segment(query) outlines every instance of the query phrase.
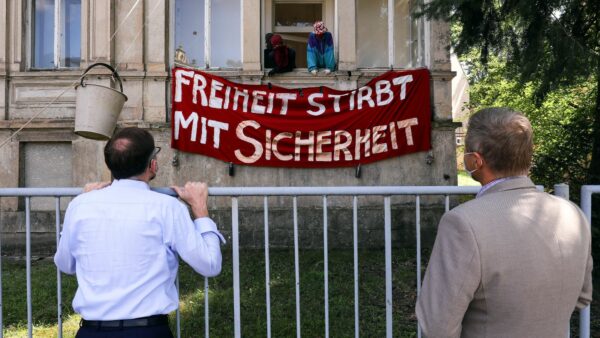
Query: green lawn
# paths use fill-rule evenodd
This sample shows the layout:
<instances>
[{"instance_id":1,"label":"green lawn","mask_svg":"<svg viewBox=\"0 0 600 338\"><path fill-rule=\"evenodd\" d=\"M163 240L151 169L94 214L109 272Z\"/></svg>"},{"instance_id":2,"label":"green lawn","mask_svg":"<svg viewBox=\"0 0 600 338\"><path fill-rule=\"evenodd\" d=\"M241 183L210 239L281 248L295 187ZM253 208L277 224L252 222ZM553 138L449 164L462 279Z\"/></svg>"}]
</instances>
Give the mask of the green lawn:
<instances>
[{"instance_id":1,"label":"green lawn","mask_svg":"<svg viewBox=\"0 0 600 338\"><path fill-rule=\"evenodd\" d=\"M359 273L360 337L385 337L385 261L383 251L379 250L359 251ZM240 253L241 327L243 337L266 337L266 328L264 254L263 250L245 250ZM353 255L351 250L334 250L329 252L329 298L330 336L335 337L354 337ZM296 337L294 257L292 250L272 250L270 255L272 332L272 337ZM301 314L301 332L304 337L324 337L324 316L323 255L322 250L301 250L300 264ZM414 314L416 273L414 251L393 249L393 337L415 337L417 324ZM2 271L2 309L4 329L4 337L27 337L25 263L3 260ZM56 300L56 271L52 261L44 260L32 263L32 273L34 337L57 337ZM231 254L225 253L222 275L210 280L210 336L215 337L233 337L233 300ZM204 286L203 278L194 273L185 263L180 268L182 338L204 336ZM73 313L70 305L77 284L73 277L63 275L64 315L64 338L74 337L79 325L79 316ZM592 337L600 336L600 321L597 291L600 286L596 284L594 302L592 306ZM572 321L573 337L577 336L578 321L576 314ZM171 319L174 333L175 316L172 312ZM424 252L423 257L428 257L428 253Z\"/></svg>"},{"instance_id":2,"label":"green lawn","mask_svg":"<svg viewBox=\"0 0 600 338\"><path fill-rule=\"evenodd\" d=\"M383 251L359 251L360 288L359 295L361 336L376 337L385 336L385 261ZM245 250L240 255L241 313L241 330L244 337L266 337L264 250ZM346 337L354 335L353 255L351 250L334 250L329 252L329 303L330 333L332 337ZM270 258L272 331L273 337L292 337L296 335L296 323L294 257L292 250L272 250ZM300 259L301 321L301 332L304 337L324 337L324 289L323 250L302 250ZM414 315L416 272L414 252L394 249L393 258L393 289L394 337L416 337L416 319ZM51 261L40 261L32 263L32 273L34 337L56 337L56 271ZM25 337L27 332L25 273L25 263L4 261L2 269L4 337ZM233 337L233 298L231 256L226 254L222 275L210 280L210 334L214 337ZM203 278L194 273L186 264L182 264L180 271L182 337L198 337L204 335L204 299ZM79 317L73 313L70 305L77 284L73 277L63 275L64 315L64 337L73 337L78 327ZM171 324L175 323L173 312Z\"/></svg>"}]
</instances>

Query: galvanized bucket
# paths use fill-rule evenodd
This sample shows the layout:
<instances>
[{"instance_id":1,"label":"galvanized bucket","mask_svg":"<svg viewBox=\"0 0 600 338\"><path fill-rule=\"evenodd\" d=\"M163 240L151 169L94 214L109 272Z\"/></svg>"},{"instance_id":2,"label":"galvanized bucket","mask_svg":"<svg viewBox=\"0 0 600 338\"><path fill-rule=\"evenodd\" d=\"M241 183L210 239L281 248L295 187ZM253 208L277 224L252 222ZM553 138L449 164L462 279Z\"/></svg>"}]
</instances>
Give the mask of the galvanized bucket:
<instances>
[{"instance_id":1,"label":"galvanized bucket","mask_svg":"<svg viewBox=\"0 0 600 338\"><path fill-rule=\"evenodd\" d=\"M115 69L109 65L104 63L95 63L87 68L83 74L80 84L75 86L76 94L75 133L86 138L98 140L106 140L111 137L115 129L117 120L127 98L123 93L123 88L121 80ZM98 66L103 66L112 71L114 80L119 83L120 91L104 86L94 84L84 83L85 76L92 68Z\"/></svg>"}]
</instances>

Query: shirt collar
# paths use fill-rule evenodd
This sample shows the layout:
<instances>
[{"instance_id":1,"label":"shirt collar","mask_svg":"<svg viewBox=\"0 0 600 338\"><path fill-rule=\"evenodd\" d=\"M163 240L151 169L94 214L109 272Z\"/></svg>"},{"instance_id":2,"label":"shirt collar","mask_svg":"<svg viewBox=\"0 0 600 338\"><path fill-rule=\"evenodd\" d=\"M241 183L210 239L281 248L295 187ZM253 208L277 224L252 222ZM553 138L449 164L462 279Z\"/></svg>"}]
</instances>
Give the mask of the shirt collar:
<instances>
[{"instance_id":1,"label":"shirt collar","mask_svg":"<svg viewBox=\"0 0 600 338\"><path fill-rule=\"evenodd\" d=\"M132 179L122 179L118 180L116 179L112 182L111 186L114 187L135 188L135 189L150 190L150 187L146 182L138 180Z\"/></svg>"},{"instance_id":2,"label":"shirt collar","mask_svg":"<svg viewBox=\"0 0 600 338\"><path fill-rule=\"evenodd\" d=\"M484 185L477 194L476 197L477 198L484 194L485 192L494 186L500 183L510 180L527 177L525 176L514 176L510 177L505 177L496 179Z\"/></svg>"}]
</instances>

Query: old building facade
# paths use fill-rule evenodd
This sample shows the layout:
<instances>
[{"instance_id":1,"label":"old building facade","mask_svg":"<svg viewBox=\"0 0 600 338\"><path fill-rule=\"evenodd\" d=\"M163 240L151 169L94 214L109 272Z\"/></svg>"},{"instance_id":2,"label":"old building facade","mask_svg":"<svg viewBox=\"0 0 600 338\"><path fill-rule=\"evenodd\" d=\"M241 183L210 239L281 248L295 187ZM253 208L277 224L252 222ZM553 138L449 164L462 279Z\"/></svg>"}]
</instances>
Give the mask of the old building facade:
<instances>
[{"instance_id":1,"label":"old building facade","mask_svg":"<svg viewBox=\"0 0 600 338\"><path fill-rule=\"evenodd\" d=\"M119 126L138 126L149 129L163 150L159 155L160 172L153 185L164 186L183 183L188 180L205 180L212 186L300 186L377 185L456 185L454 126L452 120L451 80L453 76L448 49L450 28L447 23L417 18L413 15L419 1L411 0L78 0L0 0L0 76L0 108L0 187L81 186L86 182L111 179L102 159L104 142L85 139L73 133L76 95L75 87L85 67L97 62L109 63L119 71L128 100L119 118ZM250 84L272 83L286 87L327 86L339 89L354 89L390 69L427 67L431 73L432 111L432 151L407 155L363 166L361 177L357 179L355 168L319 169L299 169L238 166L231 177L227 164L204 156L177 152L170 148L170 69L181 63L207 71L236 82ZM318 73L315 77L306 71L306 39L314 20L323 20L333 36L337 70L331 74ZM269 77L263 63L264 35L270 32L281 34L285 42L297 50L297 70ZM87 82L116 87L105 69L94 69L86 78ZM9 212L21 209L17 199L6 198L1 201L2 210ZM33 205L34 210L53 209L53 202L40 200ZM227 205L227 201L217 202L212 206Z\"/></svg>"}]
</instances>

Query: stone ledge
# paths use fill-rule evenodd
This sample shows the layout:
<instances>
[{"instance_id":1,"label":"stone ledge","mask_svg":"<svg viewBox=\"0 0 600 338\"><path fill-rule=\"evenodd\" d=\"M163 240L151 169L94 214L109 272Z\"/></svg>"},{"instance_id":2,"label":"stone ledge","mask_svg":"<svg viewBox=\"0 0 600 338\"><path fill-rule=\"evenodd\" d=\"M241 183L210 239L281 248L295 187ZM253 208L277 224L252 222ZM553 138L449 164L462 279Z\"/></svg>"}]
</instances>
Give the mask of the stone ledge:
<instances>
[{"instance_id":1,"label":"stone ledge","mask_svg":"<svg viewBox=\"0 0 600 338\"><path fill-rule=\"evenodd\" d=\"M36 119L23 128L25 129L74 129L74 119ZM0 120L0 129L17 129L23 127L27 123L28 119L19 119L17 120Z\"/></svg>"}]
</instances>

